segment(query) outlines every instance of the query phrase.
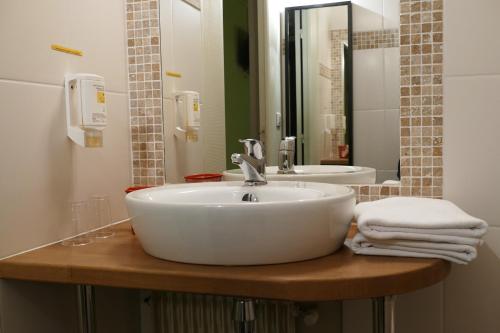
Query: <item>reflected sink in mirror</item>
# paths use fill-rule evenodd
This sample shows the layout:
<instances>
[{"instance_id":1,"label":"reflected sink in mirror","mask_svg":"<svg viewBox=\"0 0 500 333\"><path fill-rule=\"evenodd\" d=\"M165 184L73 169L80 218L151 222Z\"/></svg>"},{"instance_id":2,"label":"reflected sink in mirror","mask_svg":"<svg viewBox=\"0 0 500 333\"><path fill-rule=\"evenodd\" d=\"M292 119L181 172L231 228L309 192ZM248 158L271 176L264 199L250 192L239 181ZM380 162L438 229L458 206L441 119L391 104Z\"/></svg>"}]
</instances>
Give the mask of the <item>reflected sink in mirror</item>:
<instances>
[{"instance_id":1,"label":"reflected sink in mirror","mask_svg":"<svg viewBox=\"0 0 500 333\"><path fill-rule=\"evenodd\" d=\"M278 174L278 166L272 166L266 167L266 179L273 181L296 181L317 182L333 184L374 184L376 180L376 170L372 168L355 166L329 165L294 165L295 174ZM223 172L224 180L228 181L245 180L240 169L232 169Z\"/></svg>"},{"instance_id":2,"label":"reflected sink in mirror","mask_svg":"<svg viewBox=\"0 0 500 333\"><path fill-rule=\"evenodd\" d=\"M328 255L341 247L347 234L352 217L355 203L354 191L348 187L339 185L303 182L270 182L266 185L258 186L246 186L239 182L208 183L169 185L137 191L127 195L126 202L135 232L145 251L151 255L162 259L188 263L216 265L251 265L270 264L300 261Z\"/></svg>"}]
</instances>

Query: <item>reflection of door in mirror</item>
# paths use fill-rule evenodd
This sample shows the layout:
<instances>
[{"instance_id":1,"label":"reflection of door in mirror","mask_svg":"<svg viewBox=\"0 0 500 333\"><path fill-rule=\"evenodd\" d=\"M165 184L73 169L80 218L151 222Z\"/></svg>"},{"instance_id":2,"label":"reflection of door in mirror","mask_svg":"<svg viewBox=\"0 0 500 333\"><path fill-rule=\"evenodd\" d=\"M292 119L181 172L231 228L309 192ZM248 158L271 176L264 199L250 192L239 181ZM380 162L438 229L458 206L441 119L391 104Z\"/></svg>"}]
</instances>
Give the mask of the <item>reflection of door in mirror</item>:
<instances>
[{"instance_id":1,"label":"reflection of door in mirror","mask_svg":"<svg viewBox=\"0 0 500 333\"><path fill-rule=\"evenodd\" d=\"M352 164L352 104L352 75L351 56L352 50L350 46L352 38L351 17L351 5L344 2L311 7L293 7L285 9L285 45L286 109L287 125L285 129L287 136L297 136L297 164Z\"/></svg>"}]
</instances>

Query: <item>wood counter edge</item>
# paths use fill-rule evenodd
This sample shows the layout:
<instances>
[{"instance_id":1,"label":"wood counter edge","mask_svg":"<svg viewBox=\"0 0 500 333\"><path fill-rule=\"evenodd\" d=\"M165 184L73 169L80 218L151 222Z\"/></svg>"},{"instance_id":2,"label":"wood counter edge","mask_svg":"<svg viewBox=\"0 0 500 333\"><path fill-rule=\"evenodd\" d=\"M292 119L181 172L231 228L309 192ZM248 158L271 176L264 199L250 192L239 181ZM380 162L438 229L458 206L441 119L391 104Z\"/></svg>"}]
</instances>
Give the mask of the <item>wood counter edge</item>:
<instances>
[{"instance_id":1,"label":"wood counter edge","mask_svg":"<svg viewBox=\"0 0 500 333\"><path fill-rule=\"evenodd\" d=\"M0 278L56 283L85 284L125 288L233 296L294 301L330 301L348 299L360 299L402 294L410 292L430 286L443 280L450 272L451 263L438 259L419 259L426 260L429 264L418 269L408 270L400 274L388 275L366 278L362 275L356 278L346 279L337 279L333 282L329 278L294 279L293 274L288 278L265 278L253 279L215 276L211 277L206 274L191 274L184 272L177 272L146 269L141 270L134 267L117 270L104 267L93 267L82 265L52 265L45 263L37 263L12 260L0 261Z\"/></svg>"}]
</instances>

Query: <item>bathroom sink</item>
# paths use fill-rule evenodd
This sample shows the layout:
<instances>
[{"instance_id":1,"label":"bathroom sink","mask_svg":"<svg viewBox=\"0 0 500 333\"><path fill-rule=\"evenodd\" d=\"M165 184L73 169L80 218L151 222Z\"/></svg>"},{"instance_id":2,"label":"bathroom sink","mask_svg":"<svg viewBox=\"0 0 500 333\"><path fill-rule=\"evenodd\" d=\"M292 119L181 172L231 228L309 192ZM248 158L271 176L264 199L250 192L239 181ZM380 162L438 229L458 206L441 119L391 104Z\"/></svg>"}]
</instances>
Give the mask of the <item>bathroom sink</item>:
<instances>
[{"instance_id":1,"label":"bathroom sink","mask_svg":"<svg viewBox=\"0 0 500 333\"><path fill-rule=\"evenodd\" d=\"M281 263L305 260L330 254L342 246L352 218L355 201L354 191L348 187L339 185L302 182L270 182L266 185L258 186L246 186L239 182L228 182L169 185L132 192L126 196L126 202L135 232L145 251L151 255L163 259L188 263L216 265L252 265Z\"/></svg>"},{"instance_id":2,"label":"bathroom sink","mask_svg":"<svg viewBox=\"0 0 500 333\"><path fill-rule=\"evenodd\" d=\"M372 168L355 166L331 165L294 165L295 174L278 174L278 166L272 166L266 167L266 176L267 180L276 181L301 181L318 182L334 184L374 184L376 180L376 170ZM243 180L244 178L240 169L231 169L223 172L224 180L229 181Z\"/></svg>"}]
</instances>

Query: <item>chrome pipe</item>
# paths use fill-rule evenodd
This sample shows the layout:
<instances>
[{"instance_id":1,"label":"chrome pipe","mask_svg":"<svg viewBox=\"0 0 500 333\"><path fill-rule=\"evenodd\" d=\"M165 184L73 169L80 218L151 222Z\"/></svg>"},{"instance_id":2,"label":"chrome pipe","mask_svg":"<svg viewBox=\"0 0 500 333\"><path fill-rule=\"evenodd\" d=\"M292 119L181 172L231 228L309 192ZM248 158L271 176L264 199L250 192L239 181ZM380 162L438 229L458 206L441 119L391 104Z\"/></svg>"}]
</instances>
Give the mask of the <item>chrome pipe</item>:
<instances>
[{"instance_id":1,"label":"chrome pipe","mask_svg":"<svg viewBox=\"0 0 500 333\"><path fill-rule=\"evenodd\" d=\"M234 314L235 328L237 333L253 333L255 330L255 322L256 318L255 316L254 301L249 299L245 299L243 300L236 300L234 306Z\"/></svg>"},{"instance_id":2,"label":"chrome pipe","mask_svg":"<svg viewBox=\"0 0 500 333\"><path fill-rule=\"evenodd\" d=\"M77 292L78 314L79 333L96 333L95 316L95 294L94 287L90 285L76 285Z\"/></svg>"},{"instance_id":3,"label":"chrome pipe","mask_svg":"<svg viewBox=\"0 0 500 333\"><path fill-rule=\"evenodd\" d=\"M373 298L372 301L372 332L375 333L385 333L385 299L384 297L381 297L377 298Z\"/></svg>"}]
</instances>

